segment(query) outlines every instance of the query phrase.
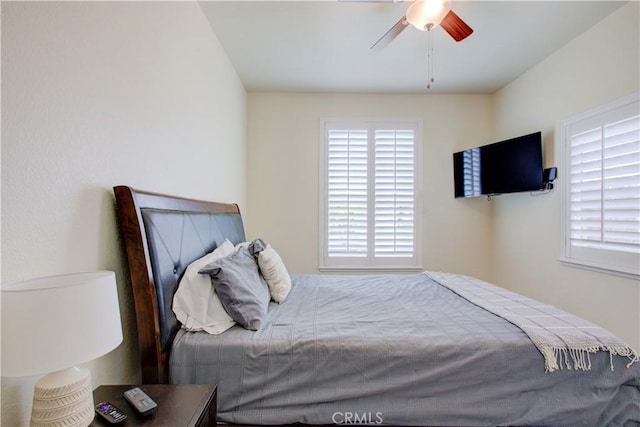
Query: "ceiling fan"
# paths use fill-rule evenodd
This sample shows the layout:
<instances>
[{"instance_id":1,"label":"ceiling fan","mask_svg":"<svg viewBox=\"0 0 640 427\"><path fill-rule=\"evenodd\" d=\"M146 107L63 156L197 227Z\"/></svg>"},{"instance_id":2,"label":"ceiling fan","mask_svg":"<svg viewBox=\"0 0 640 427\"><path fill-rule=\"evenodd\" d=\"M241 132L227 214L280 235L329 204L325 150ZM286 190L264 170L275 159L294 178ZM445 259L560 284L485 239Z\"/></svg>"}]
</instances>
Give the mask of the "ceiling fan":
<instances>
[{"instance_id":1,"label":"ceiling fan","mask_svg":"<svg viewBox=\"0 0 640 427\"><path fill-rule=\"evenodd\" d=\"M375 49L380 49L386 46L406 28L410 24L416 28L423 31L429 31L439 25L458 43L463 40L473 33L473 29L462 20L451 8L451 0L415 0L408 8L405 15L370 48ZM391 0L397 3L398 0Z\"/></svg>"}]
</instances>

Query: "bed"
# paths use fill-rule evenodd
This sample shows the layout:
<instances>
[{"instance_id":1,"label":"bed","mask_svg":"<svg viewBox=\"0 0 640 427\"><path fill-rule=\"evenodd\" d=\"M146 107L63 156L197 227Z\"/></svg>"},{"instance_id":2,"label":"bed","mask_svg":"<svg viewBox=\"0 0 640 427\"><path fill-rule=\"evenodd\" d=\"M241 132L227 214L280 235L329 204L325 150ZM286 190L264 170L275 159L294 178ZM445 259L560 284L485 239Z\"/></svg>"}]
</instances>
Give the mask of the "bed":
<instances>
[{"instance_id":1,"label":"bed","mask_svg":"<svg viewBox=\"0 0 640 427\"><path fill-rule=\"evenodd\" d=\"M183 330L172 309L173 296L187 267L228 240L235 244L247 241L238 205L208 202L145 192L123 186L115 187L119 225L128 262L136 314L143 383L209 383L218 384L218 421L242 425L339 424L462 426L497 425L640 426L640 368L636 352L607 331L560 310L472 278L448 273L428 272L403 275L292 275L291 291L283 304L269 303L267 319L256 332L237 325L217 335ZM548 330L560 330L550 336Z\"/></svg>"}]
</instances>

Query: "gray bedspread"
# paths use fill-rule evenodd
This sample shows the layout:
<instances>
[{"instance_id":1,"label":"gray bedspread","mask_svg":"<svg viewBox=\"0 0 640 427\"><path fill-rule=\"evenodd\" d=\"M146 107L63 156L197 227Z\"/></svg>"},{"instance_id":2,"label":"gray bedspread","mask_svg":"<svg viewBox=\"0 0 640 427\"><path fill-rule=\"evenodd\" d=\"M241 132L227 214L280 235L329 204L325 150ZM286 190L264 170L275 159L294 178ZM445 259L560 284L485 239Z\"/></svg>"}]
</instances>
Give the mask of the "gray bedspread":
<instances>
[{"instance_id":1,"label":"gray bedspread","mask_svg":"<svg viewBox=\"0 0 640 427\"><path fill-rule=\"evenodd\" d=\"M611 356L618 355L626 357L629 361L627 367L640 361L637 352L620 339L603 328L576 316L567 313L551 305L545 304L472 277L447 273L425 272L431 279L448 288L462 297L490 312L501 317L517 326L524 331L545 358L545 372L552 372L558 369L570 369L587 370L591 369L591 354L603 351L608 352Z\"/></svg>"},{"instance_id":2,"label":"gray bedspread","mask_svg":"<svg viewBox=\"0 0 640 427\"><path fill-rule=\"evenodd\" d=\"M628 359L602 352L591 355L591 370L560 370L546 374L544 358L522 330L505 320L469 302L422 274L409 275L347 276L293 275L293 289L284 304L270 303L268 321L257 333L235 326L220 335L180 331L173 345L170 361L170 382L175 383L214 383L218 385L218 416L221 421L249 424L278 424L299 422L310 424L351 424L355 422L391 425L508 425L623 426L640 425L640 364L636 363L627 368Z\"/></svg>"}]
</instances>

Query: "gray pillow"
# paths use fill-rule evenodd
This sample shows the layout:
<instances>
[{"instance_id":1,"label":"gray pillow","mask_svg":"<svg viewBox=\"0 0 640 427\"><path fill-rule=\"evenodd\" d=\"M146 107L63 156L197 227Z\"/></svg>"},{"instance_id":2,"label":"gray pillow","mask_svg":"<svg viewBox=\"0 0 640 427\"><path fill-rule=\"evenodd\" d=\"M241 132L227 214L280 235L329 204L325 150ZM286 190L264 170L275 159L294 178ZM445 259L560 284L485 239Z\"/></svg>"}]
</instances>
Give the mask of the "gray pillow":
<instances>
[{"instance_id":1,"label":"gray pillow","mask_svg":"<svg viewBox=\"0 0 640 427\"><path fill-rule=\"evenodd\" d=\"M270 293L267 285L260 276L256 262L246 247L240 247L237 252L228 257L216 260L207 265L198 272L202 274L209 274L216 292L224 308L235 321L245 328L251 330L258 330L263 325L267 315Z\"/></svg>"}]
</instances>

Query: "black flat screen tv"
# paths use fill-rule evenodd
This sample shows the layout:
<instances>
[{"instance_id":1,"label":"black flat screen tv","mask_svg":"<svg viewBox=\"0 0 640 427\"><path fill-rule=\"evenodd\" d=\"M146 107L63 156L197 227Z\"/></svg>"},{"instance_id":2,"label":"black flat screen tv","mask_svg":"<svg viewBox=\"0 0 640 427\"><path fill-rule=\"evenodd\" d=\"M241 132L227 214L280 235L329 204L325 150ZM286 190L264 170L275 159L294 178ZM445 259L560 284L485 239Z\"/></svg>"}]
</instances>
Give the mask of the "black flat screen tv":
<instances>
[{"instance_id":1,"label":"black flat screen tv","mask_svg":"<svg viewBox=\"0 0 640 427\"><path fill-rule=\"evenodd\" d=\"M454 170L455 198L468 197L489 196L517 192L538 191L543 188L542 143L541 131L530 134L458 152L453 154Z\"/></svg>"}]
</instances>

